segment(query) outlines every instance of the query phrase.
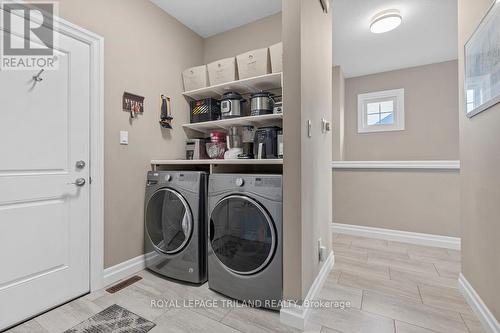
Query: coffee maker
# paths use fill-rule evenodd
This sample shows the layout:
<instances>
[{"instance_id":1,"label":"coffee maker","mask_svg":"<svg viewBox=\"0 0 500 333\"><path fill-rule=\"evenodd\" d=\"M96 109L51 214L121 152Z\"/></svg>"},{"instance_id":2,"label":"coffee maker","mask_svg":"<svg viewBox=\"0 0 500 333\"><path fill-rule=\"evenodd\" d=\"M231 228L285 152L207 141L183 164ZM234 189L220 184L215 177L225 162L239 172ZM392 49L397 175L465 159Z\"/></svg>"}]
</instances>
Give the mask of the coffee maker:
<instances>
[{"instance_id":1,"label":"coffee maker","mask_svg":"<svg viewBox=\"0 0 500 333\"><path fill-rule=\"evenodd\" d=\"M240 159L253 159L254 157L253 151L255 132L255 128L252 126L243 126L242 129L242 147L243 151L242 154L238 155L239 160Z\"/></svg>"},{"instance_id":2,"label":"coffee maker","mask_svg":"<svg viewBox=\"0 0 500 333\"><path fill-rule=\"evenodd\" d=\"M241 126L233 126L230 127L226 137L226 141L228 150L224 153L224 159L235 159L239 158L239 155L243 153L242 145L242 141Z\"/></svg>"},{"instance_id":3,"label":"coffee maker","mask_svg":"<svg viewBox=\"0 0 500 333\"><path fill-rule=\"evenodd\" d=\"M254 149L254 155L256 159L278 159L278 146L277 142L278 136L278 132L281 128L274 126L271 127L262 127L257 129L255 133L254 144L253 151Z\"/></svg>"}]
</instances>

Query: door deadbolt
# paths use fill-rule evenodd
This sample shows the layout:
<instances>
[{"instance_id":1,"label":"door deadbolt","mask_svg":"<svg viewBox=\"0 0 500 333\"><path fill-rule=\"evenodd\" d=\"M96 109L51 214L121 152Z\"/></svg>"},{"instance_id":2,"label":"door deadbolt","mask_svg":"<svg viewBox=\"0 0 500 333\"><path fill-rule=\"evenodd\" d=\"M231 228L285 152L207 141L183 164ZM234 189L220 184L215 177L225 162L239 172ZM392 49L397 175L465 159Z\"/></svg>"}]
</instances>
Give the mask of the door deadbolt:
<instances>
[{"instance_id":1,"label":"door deadbolt","mask_svg":"<svg viewBox=\"0 0 500 333\"><path fill-rule=\"evenodd\" d=\"M85 161L81 160L80 160L76 162L76 168L79 169L84 169L86 165Z\"/></svg>"}]
</instances>

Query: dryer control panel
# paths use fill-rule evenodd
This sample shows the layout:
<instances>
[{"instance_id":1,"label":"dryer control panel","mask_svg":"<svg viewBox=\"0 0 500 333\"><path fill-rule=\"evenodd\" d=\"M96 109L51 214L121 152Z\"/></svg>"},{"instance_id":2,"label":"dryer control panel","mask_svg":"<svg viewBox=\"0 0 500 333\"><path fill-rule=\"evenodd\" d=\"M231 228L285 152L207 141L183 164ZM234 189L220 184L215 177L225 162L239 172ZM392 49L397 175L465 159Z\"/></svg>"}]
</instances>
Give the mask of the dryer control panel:
<instances>
[{"instance_id":1,"label":"dryer control panel","mask_svg":"<svg viewBox=\"0 0 500 333\"><path fill-rule=\"evenodd\" d=\"M249 194L253 194L278 201L282 200L282 175L266 175L244 174L211 174L209 180L209 188L212 193L240 193L244 192Z\"/></svg>"}]
</instances>

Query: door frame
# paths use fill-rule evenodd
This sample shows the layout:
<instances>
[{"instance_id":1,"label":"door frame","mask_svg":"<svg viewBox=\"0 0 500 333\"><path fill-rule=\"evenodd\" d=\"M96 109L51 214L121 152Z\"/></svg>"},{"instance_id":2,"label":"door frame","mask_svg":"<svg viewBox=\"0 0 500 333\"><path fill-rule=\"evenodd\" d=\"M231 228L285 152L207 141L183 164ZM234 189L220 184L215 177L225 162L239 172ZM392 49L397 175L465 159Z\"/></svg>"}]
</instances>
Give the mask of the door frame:
<instances>
[{"instance_id":1,"label":"door frame","mask_svg":"<svg viewBox=\"0 0 500 333\"><path fill-rule=\"evenodd\" d=\"M90 157L89 164L90 208L90 224L89 261L90 283L89 290L94 291L103 288L104 262L104 38L94 33L67 21L55 15L54 20L58 26L58 32L72 38L80 41L88 45L90 49L90 93L89 97L90 107Z\"/></svg>"}]
</instances>

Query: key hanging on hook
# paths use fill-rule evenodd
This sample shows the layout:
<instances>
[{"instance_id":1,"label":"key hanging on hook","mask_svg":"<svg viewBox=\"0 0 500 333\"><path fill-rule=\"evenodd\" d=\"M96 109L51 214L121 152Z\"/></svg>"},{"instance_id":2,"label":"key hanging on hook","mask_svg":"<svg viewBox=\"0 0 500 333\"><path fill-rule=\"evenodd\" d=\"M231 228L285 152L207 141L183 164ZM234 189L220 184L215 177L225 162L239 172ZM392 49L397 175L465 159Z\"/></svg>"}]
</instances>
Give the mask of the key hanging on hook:
<instances>
[{"instance_id":1,"label":"key hanging on hook","mask_svg":"<svg viewBox=\"0 0 500 333\"><path fill-rule=\"evenodd\" d=\"M41 76L41 75L44 71L44 69L41 69L37 74L32 77L35 82L40 82L44 79Z\"/></svg>"}]
</instances>

